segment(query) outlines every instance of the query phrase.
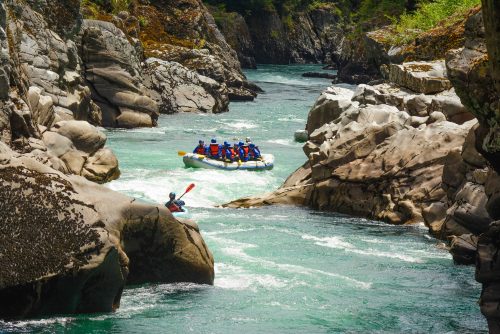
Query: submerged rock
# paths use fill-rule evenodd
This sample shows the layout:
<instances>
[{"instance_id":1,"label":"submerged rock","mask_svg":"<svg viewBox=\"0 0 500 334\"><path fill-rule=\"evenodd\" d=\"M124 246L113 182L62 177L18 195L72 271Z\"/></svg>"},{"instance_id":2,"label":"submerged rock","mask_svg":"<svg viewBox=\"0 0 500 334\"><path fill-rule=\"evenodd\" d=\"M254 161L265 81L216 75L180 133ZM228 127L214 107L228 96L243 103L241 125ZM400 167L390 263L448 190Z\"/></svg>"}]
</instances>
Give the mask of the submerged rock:
<instances>
[{"instance_id":1,"label":"submerged rock","mask_svg":"<svg viewBox=\"0 0 500 334\"><path fill-rule=\"evenodd\" d=\"M14 153L0 142L0 193L2 208L0 215L1 228L0 241L2 248L0 279L0 318L20 318L68 313L109 312L119 307L121 294L126 283L139 284L149 282L190 282L212 284L214 279L213 258L197 230L192 225L179 222L163 207L142 203L76 176L66 176L29 158Z\"/></svg>"}]
</instances>

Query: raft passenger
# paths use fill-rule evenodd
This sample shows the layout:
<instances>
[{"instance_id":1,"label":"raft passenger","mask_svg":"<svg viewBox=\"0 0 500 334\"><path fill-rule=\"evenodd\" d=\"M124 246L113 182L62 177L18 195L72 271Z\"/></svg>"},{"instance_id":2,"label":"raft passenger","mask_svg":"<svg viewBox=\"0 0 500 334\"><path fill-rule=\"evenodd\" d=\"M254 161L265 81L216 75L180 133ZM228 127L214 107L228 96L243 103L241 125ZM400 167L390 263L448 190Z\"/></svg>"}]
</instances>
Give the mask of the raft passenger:
<instances>
[{"instance_id":1,"label":"raft passenger","mask_svg":"<svg viewBox=\"0 0 500 334\"><path fill-rule=\"evenodd\" d=\"M209 156L214 159L220 159L221 157L222 146L218 144L215 138L213 138L212 140L211 138L211 142L209 146Z\"/></svg>"},{"instance_id":2,"label":"raft passenger","mask_svg":"<svg viewBox=\"0 0 500 334\"><path fill-rule=\"evenodd\" d=\"M249 156L251 160L256 160L261 159L261 154L259 149L254 145L256 144L251 143L249 146Z\"/></svg>"},{"instance_id":3,"label":"raft passenger","mask_svg":"<svg viewBox=\"0 0 500 334\"><path fill-rule=\"evenodd\" d=\"M205 155L208 153L208 149L205 145L203 140L199 140L199 143L193 151L194 154Z\"/></svg>"}]
</instances>

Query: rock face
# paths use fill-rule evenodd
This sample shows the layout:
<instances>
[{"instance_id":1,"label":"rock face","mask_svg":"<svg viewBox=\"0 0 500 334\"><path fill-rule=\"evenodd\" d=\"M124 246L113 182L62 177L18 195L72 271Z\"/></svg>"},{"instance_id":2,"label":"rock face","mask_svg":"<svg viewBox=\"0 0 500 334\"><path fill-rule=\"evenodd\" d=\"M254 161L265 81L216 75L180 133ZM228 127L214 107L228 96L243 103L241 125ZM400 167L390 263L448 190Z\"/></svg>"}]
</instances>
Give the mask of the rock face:
<instances>
[{"instance_id":1,"label":"rock face","mask_svg":"<svg viewBox=\"0 0 500 334\"><path fill-rule=\"evenodd\" d=\"M0 318L19 318L66 313L109 312L119 306L121 293L126 282L132 283L185 281L209 284L214 283L213 259L195 226L176 221L165 208L144 204L75 176L68 177L32 159L15 153L0 142L0 194L2 205L0 216L2 231L0 235L3 251L0 260L3 269L0 274Z\"/></svg>"},{"instance_id":2,"label":"rock face","mask_svg":"<svg viewBox=\"0 0 500 334\"><path fill-rule=\"evenodd\" d=\"M158 114L158 106L153 100L149 98L146 89L143 85L143 79L138 55L122 31L112 24L107 22L92 20L85 20L81 32L81 41L80 52L84 66L84 75L92 91L92 98L102 111L102 122L103 126L128 128L139 127L150 127L156 125Z\"/></svg>"},{"instance_id":3,"label":"rock face","mask_svg":"<svg viewBox=\"0 0 500 334\"><path fill-rule=\"evenodd\" d=\"M500 52L498 36L500 17L500 4L494 1L484 0L482 11L469 19L466 25L466 36L465 47L451 52L447 56L446 63L450 79L463 103L478 119L479 125L469 136L469 154L463 155L463 159L466 163L467 178L472 180L476 187L468 191L469 195L465 204L472 203L462 210L466 213L463 226L474 234L478 235L476 263L476 280L483 285L480 303L481 311L488 321L490 333L500 333L500 315L499 311L500 299L499 288L500 284L499 265L497 256L500 237L498 221L500 214L498 206L500 160L498 140L498 130L500 106ZM478 151L485 159L479 156ZM476 150L476 154L470 154Z\"/></svg>"},{"instance_id":4,"label":"rock face","mask_svg":"<svg viewBox=\"0 0 500 334\"><path fill-rule=\"evenodd\" d=\"M132 12L137 17L142 17L148 22L140 29L139 38L142 43L146 58L152 57L164 60L177 62L201 75L211 78L221 84L226 84L228 91L228 95L231 100L253 100L261 89L247 81L241 70L236 52L232 49L218 29L213 18L200 0L155 0L145 4L137 4Z\"/></svg>"},{"instance_id":5,"label":"rock face","mask_svg":"<svg viewBox=\"0 0 500 334\"><path fill-rule=\"evenodd\" d=\"M433 204L439 203L447 195L442 187L443 171L452 151L460 154L464 141L475 122L472 117L461 119L458 124L450 121L455 113L444 113L443 105L432 100L441 101L454 96L453 90L434 96L418 95L388 83L376 86L360 85L354 93L338 87L331 87L324 92L310 111L307 126L309 140L303 148L309 161L292 175L278 191L260 198L248 198L233 202L229 206L253 206L265 204L293 204L306 205L314 208L373 218L395 224L423 222L425 211Z\"/></svg>"},{"instance_id":6,"label":"rock face","mask_svg":"<svg viewBox=\"0 0 500 334\"><path fill-rule=\"evenodd\" d=\"M340 18L330 7L325 8L318 8L294 13L289 16L282 16L275 10L260 9L244 17L237 13L222 13L216 9L212 11L217 13L218 19L217 23L229 44L237 51L239 59L243 67L254 68L256 63L286 64L295 63L328 63L332 61L332 56L336 49L342 33L339 23Z\"/></svg>"},{"instance_id":7,"label":"rock face","mask_svg":"<svg viewBox=\"0 0 500 334\"><path fill-rule=\"evenodd\" d=\"M158 92L159 96L153 96L160 107L160 113L191 112L196 112L215 113L224 112L228 110L229 101L227 88L225 84L220 84L216 81L210 78L189 70L180 64L175 62L168 62L153 58L150 58L145 61L147 75L149 83L148 84L152 91Z\"/></svg>"},{"instance_id":8,"label":"rock face","mask_svg":"<svg viewBox=\"0 0 500 334\"><path fill-rule=\"evenodd\" d=\"M234 12L230 12L218 18L217 24L227 42L236 52L240 63L243 68L256 69L256 64L253 41L245 19L238 13Z\"/></svg>"}]
</instances>

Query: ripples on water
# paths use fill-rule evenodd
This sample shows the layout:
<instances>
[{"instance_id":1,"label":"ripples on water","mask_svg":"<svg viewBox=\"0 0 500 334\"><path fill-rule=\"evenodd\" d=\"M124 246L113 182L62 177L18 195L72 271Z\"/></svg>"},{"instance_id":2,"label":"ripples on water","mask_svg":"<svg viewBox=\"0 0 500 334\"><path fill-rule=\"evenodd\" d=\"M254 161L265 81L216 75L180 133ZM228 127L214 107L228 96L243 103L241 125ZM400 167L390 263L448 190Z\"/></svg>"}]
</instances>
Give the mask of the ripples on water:
<instances>
[{"instance_id":1,"label":"ripples on water","mask_svg":"<svg viewBox=\"0 0 500 334\"><path fill-rule=\"evenodd\" d=\"M216 277L214 287L189 284L170 284L135 286L125 290L120 308L116 313L53 318L0 324L0 332L83 333L326 333L470 333L485 332L486 325L476 303L481 289L473 279L473 267L453 266L449 253L436 247L436 243L422 226L396 227L361 219L294 208L266 208L245 210L217 209L212 206L243 196L270 191L279 186L289 174L305 161L300 144L293 142L293 131L304 127L309 109L321 90L329 84L329 80L302 78L300 73L319 69L314 66L265 66L246 74L266 91L254 102L230 104L231 112L219 115L196 115L192 114L161 116L158 128L108 131L109 144L118 156L123 174L120 180L110 183L111 188L151 202L164 202L169 191L174 190L180 193L192 181L198 186L185 197L208 245L214 254ZM199 138L209 139L213 136L223 139L251 137L264 151L276 154L275 170L258 173L184 169L176 151L193 149Z\"/></svg>"}]
</instances>

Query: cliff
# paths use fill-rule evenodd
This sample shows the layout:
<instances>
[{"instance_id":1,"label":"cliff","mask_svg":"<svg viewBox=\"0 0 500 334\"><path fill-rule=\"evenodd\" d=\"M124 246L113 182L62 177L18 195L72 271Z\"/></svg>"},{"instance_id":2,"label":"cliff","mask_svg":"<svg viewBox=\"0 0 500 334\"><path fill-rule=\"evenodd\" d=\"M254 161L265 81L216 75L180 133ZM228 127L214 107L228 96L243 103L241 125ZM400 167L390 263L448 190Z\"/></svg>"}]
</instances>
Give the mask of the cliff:
<instances>
[{"instance_id":1,"label":"cliff","mask_svg":"<svg viewBox=\"0 0 500 334\"><path fill-rule=\"evenodd\" d=\"M125 32L110 22L95 20L81 20L79 1L42 2L9 0L0 3L0 239L2 245L0 283L0 318L5 319L43 316L66 313L109 312L119 307L121 294L126 283L167 282L190 282L213 284L214 275L213 258L194 222L177 220L163 207L137 201L96 184L113 180L120 175L117 158L106 146L106 136L95 125L118 127L154 126L159 112L196 111L216 112L227 108L227 92L224 84L190 70L178 63L152 59L142 65L142 53ZM196 89L197 99L186 107L184 92Z\"/></svg>"}]
</instances>

